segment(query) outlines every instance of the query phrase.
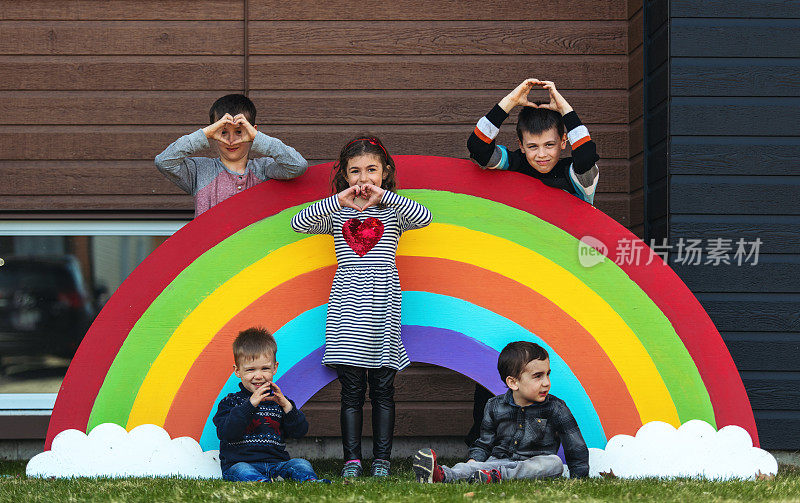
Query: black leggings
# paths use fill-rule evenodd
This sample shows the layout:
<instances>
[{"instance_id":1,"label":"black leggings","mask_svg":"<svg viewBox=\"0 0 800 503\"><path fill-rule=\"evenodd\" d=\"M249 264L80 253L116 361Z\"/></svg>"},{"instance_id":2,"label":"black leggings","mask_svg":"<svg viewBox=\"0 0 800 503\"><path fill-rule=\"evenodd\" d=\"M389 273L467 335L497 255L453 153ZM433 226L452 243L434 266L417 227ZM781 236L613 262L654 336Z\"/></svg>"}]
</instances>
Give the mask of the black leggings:
<instances>
[{"instance_id":1,"label":"black leggings","mask_svg":"<svg viewBox=\"0 0 800 503\"><path fill-rule=\"evenodd\" d=\"M394 384L396 370L386 367L374 369L342 365L337 365L336 370L341 386L341 425L344 460L361 459L361 439L363 420L363 407L368 382L370 399L372 406L373 455L375 459L390 460L395 419Z\"/></svg>"},{"instance_id":2,"label":"black leggings","mask_svg":"<svg viewBox=\"0 0 800 503\"><path fill-rule=\"evenodd\" d=\"M473 424L465 439L465 443L471 447L475 440L479 439L480 433L480 428L484 413L485 407L489 399L495 395L489 391L478 383L476 383L474 392L473 413Z\"/></svg>"}]
</instances>

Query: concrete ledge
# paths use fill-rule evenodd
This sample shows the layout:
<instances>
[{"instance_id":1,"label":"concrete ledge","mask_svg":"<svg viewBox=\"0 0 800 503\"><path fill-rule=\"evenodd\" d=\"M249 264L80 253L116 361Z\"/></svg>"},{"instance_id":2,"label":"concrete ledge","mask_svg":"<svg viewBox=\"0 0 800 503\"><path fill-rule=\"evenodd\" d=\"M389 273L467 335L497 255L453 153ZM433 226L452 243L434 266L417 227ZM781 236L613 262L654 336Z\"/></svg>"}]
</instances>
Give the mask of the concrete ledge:
<instances>
[{"instance_id":1,"label":"concrete ledge","mask_svg":"<svg viewBox=\"0 0 800 503\"><path fill-rule=\"evenodd\" d=\"M461 437L395 437L393 445L393 459L410 458L417 450L427 447L433 447L439 456L449 458L466 458L468 450ZM339 459L343 456L340 437L310 437L298 440L288 440L287 449L293 457L302 457L308 459ZM23 440L0 440L0 460L7 461L28 460L43 450L44 440ZM800 467L800 451L769 451L777 460L780 464ZM372 459L372 441L371 437L365 437L362 442L362 452L365 459Z\"/></svg>"},{"instance_id":2,"label":"concrete ledge","mask_svg":"<svg viewBox=\"0 0 800 503\"><path fill-rule=\"evenodd\" d=\"M434 448L439 456L451 458L466 458L468 450L462 437L393 437L392 459L410 458L420 449L428 447ZM300 457L308 459L341 459L343 455L341 437L313 437L296 440L292 439L287 442L287 449L292 457ZM372 437L362 437L362 454L364 459L372 459Z\"/></svg>"},{"instance_id":3,"label":"concrete ledge","mask_svg":"<svg viewBox=\"0 0 800 503\"><path fill-rule=\"evenodd\" d=\"M417 450L427 447L433 447L442 457L463 458L467 456L467 448L462 439L457 437L395 437L393 444L393 459L410 458ZM298 440L290 439L287 443L287 449L293 457L300 457L308 459L338 459L342 457L342 446L340 437L309 437ZM44 450L44 440L19 439L21 440L0 440L0 460L19 460L26 461ZM371 437L364 437L362 444L362 451L365 459L372 459L372 441Z\"/></svg>"},{"instance_id":4,"label":"concrete ledge","mask_svg":"<svg viewBox=\"0 0 800 503\"><path fill-rule=\"evenodd\" d=\"M37 454L43 451L44 445L44 439L33 440L29 439L21 439L19 440L0 440L0 460L7 461L27 461Z\"/></svg>"}]
</instances>

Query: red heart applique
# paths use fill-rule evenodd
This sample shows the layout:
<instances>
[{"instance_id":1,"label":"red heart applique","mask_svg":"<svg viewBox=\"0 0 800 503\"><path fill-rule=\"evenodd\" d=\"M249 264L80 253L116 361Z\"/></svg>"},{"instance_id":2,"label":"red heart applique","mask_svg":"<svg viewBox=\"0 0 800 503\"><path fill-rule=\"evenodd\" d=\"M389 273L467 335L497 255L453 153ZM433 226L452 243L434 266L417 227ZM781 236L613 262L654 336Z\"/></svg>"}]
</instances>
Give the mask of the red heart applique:
<instances>
[{"instance_id":1,"label":"red heart applique","mask_svg":"<svg viewBox=\"0 0 800 503\"><path fill-rule=\"evenodd\" d=\"M352 248L355 253L362 257L372 249L378 242L382 236L384 229L383 223L377 218L370 217L363 221L356 218L349 219L344 223L342 228L343 236L348 245Z\"/></svg>"}]
</instances>

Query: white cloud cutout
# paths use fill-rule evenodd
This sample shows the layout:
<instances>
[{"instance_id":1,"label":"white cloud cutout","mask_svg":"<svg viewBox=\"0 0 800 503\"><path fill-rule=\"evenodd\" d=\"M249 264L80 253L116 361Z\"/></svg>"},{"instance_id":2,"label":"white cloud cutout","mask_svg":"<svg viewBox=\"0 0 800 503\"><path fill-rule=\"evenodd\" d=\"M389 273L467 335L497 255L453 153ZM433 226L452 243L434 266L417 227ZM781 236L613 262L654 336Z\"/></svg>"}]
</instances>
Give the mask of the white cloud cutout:
<instances>
[{"instance_id":1,"label":"white cloud cutout","mask_svg":"<svg viewBox=\"0 0 800 503\"><path fill-rule=\"evenodd\" d=\"M658 421L647 423L640 428L634 437L627 435L617 435L611 438L604 449L589 448L590 477L598 477L602 473L611 473L621 478L661 477L665 478L684 477L726 480L735 478L753 480L759 475L775 475L779 469L776 459L767 451L753 447L752 440L748 432L739 426L727 426L717 431L709 424L700 420L690 420L677 429L666 423Z\"/></svg>"},{"instance_id":2,"label":"white cloud cutout","mask_svg":"<svg viewBox=\"0 0 800 503\"><path fill-rule=\"evenodd\" d=\"M159 477L176 476L192 478L222 478L218 450L203 451L198 442L189 437L170 438L169 434L161 427L150 424L141 425L128 432L121 426L109 422L96 426L88 435L78 430L72 429L61 432L53 440L50 450L36 455L27 463L26 474L30 477L53 477L58 478L81 477Z\"/></svg>"}]
</instances>

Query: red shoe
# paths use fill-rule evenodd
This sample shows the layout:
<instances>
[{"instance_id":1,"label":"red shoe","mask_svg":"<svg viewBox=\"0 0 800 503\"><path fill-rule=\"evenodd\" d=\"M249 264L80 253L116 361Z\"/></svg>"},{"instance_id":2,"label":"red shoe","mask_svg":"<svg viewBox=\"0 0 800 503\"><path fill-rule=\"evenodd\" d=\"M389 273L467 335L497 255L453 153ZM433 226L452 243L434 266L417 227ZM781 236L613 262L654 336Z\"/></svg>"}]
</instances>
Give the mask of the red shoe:
<instances>
[{"instance_id":1,"label":"red shoe","mask_svg":"<svg viewBox=\"0 0 800 503\"><path fill-rule=\"evenodd\" d=\"M489 470L480 470L472 474L469 479L469 482L474 483L488 484L489 483L497 483L501 482L501 474L499 470L495 469Z\"/></svg>"},{"instance_id":2,"label":"red shoe","mask_svg":"<svg viewBox=\"0 0 800 503\"><path fill-rule=\"evenodd\" d=\"M421 449L413 456L413 468L417 482L424 483L440 483L444 481L444 473L441 467L436 461L436 453L431 449Z\"/></svg>"}]
</instances>

